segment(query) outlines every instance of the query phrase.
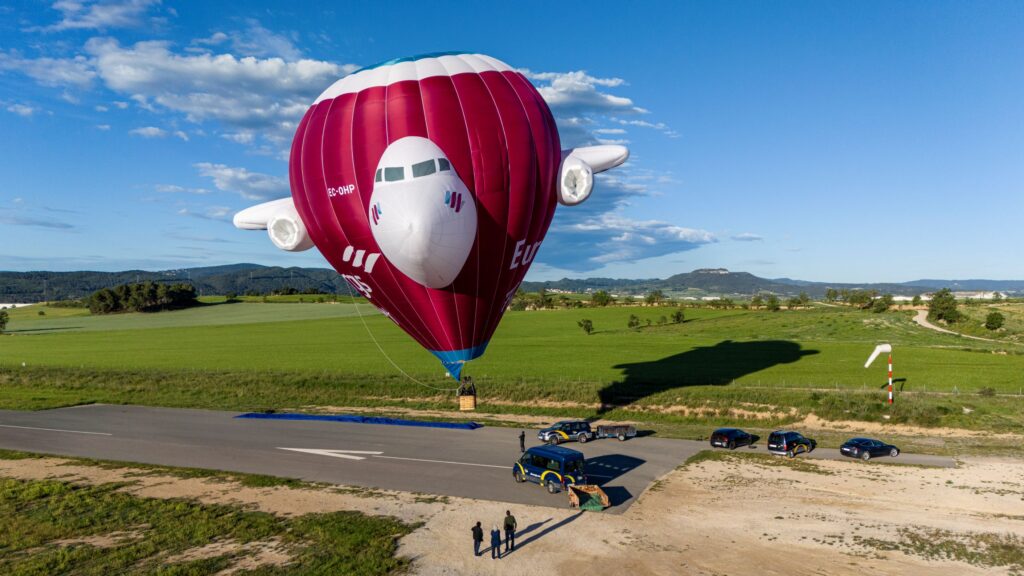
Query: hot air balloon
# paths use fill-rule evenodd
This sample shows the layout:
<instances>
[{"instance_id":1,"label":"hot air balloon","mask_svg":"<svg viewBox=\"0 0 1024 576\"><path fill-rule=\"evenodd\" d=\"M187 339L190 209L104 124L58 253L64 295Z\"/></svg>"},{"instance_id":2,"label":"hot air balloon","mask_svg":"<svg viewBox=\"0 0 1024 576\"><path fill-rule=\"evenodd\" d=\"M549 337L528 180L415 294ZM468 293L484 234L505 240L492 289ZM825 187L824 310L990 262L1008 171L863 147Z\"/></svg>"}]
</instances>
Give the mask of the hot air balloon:
<instances>
[{"instance_id":1,"label":"hot air balloon","mask_svg":"<svg viewBox=\"0 0 1024 576\"><path fill-rule=\"evenodd\" d=\"M544 99L522 73L491 57L482 54L444 53L397 59L359 70L337 81L319 96L301 119L290 150L289 173L292 196L252 207L235 215L234 225L243 229L266 229L276 247L289 251L307 250L315 245L343 279L439 360L457 380L464 363L482 354L543 241L558 203L572 207L590 197L595 173L618 166L629 157L623 146L594 146L562 151L555 121Z\"/></svg>"}]
</instances>

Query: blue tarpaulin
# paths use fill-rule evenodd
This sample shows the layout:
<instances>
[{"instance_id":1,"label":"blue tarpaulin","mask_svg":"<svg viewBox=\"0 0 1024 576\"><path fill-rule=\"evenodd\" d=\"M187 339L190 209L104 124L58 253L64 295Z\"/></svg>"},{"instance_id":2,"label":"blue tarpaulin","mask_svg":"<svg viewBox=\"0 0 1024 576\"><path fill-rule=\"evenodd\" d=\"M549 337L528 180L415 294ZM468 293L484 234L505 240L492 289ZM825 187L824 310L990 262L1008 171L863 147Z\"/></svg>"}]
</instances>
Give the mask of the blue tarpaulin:
<instances>
[{"instance_id":1,"label":"blue tarpaulin","mask_svg":"<svg viewBox=\"0 0 1024 576\"><path fill-rule=\"evenodd\" d=\"M247 413L236 416L238 418L265 419L326 421L404 426L473 430L484 427L483 425L475 422L468 422L462 423L452 422L406 420L402 419L344 414L340 415L327 415L292 413Z\"/></svg>"}]
</instances>

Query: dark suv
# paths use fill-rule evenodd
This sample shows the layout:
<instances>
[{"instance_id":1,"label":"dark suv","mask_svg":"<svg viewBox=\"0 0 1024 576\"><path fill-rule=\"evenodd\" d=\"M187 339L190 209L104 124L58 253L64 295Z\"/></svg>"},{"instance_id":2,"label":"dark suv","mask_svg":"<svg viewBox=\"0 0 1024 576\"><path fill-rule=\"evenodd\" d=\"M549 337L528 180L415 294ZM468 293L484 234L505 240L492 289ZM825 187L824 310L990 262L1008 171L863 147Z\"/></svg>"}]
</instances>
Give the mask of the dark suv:
<instances>
[{"instance_id":1,"label":"dark suv","mask_svg":"<svg viewBox=\"0 0 1024 576\"><path fill-rule=\"evenodd\" d=\"M550 444L559 444L559 443L573 440L584 443L593 438L593 433L589 422L585 421L573 421L567 420L558 422L549 427L538 432L538 439L543 442Z\"/></svg>"},{"instance_id":2,"label":"dark suv","mask_svg":"<svg viewBox=\"0 0 1024 576\"><path fill-rule=\"evenodd\" d=\"M769 452L774 454L785 455L791 458L798 454L812 451L816 447L816 443L813 439L809 439L796 432L779 430L771 433L768 438L767 447Z\"/></svg>"}]
</instances>

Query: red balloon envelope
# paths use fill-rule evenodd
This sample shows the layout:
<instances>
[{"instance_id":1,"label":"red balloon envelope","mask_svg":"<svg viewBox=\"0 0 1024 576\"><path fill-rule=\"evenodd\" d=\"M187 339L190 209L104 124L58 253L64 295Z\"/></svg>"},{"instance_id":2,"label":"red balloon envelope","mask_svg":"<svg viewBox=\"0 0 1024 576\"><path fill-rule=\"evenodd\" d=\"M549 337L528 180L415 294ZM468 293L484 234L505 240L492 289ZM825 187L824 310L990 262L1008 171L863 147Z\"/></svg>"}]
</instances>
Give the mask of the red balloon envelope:
<instances>
[{"instance_id":1,"label":"red balloon envelope","mask_svg":"<svg viewBox=\"0 0 1024 576\"><path fill-rule=\"evenodd\" d=\"M556 208L561 151L556 124L543 98L522 74L489 56L470 54L437 54L386 62L346 76L324 92L304 115L292 144L289 169L294 205L313 242L330 263L360 293L439 359L456 379L464 362L481 355L542 242Z\"/></svg>"}]
</instances>

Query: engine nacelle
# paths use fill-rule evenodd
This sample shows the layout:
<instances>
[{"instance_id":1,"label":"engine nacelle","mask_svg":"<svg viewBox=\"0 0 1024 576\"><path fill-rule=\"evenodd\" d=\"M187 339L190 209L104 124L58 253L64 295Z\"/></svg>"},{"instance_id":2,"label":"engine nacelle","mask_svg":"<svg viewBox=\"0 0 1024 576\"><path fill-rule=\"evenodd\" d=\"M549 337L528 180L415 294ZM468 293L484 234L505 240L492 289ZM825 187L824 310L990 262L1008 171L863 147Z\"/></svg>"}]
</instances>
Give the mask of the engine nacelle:
<instances>
[{"instance_id":1,"label":"engine nacelle","mask_svg":"<svg viewBox=\"0 0 1024 576\"><path fill-rule=\"evenodd\" d=\"M233 219L233 223L237 228L251 230L266 229L272 243L281 250L292 252L304 251L312 248L314 244L307 231L290 197L288 197L251 207L236 214Z\"/></svg>"},{"instance_id":2,"label":"engine nacelle","mask_svg":"<svg viewBox=\"0 0 1024 576\"><path fill-rule=\"evenodd\" d=\"M557 194L559 203L568 206L580 204L590 196L594 185L594 174L602 172L618 166L625 162L629 156L628 148L618 145L600 145L563 150L562 155L562 162L560 167Z\"/></svg>"}]
</instances>

